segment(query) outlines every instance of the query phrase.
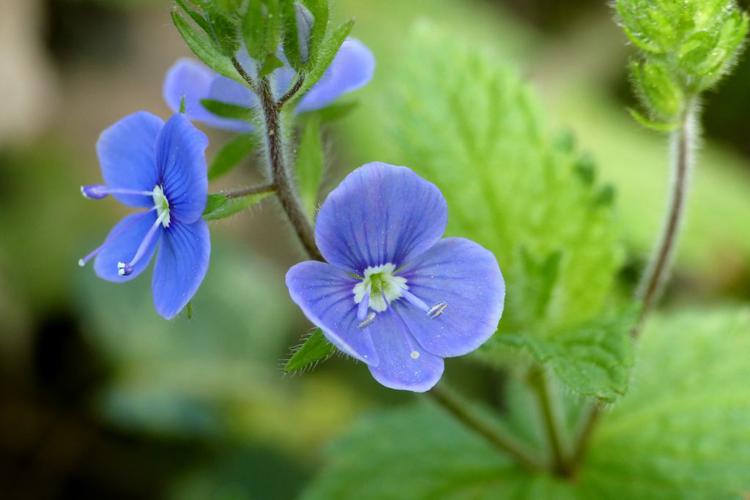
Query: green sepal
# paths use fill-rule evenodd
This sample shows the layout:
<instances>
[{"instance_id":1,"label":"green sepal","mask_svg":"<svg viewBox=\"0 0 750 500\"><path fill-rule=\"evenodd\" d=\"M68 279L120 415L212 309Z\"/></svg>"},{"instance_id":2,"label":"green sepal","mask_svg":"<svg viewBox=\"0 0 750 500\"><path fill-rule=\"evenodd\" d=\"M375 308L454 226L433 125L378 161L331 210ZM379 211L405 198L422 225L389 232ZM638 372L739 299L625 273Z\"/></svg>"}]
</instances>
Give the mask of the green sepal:
<instances>
[{"instance_id":1,"label":"green sepal","mask_svg":"<svg viewBox=\"0 0 750 500\"><path fill-rule=\"evenodd\" d=\"M238 135L222 146L215 155L208 170L208 179L212 181L217 179L226 174L236 167L258 144L258 140L255 134L246 133Z\"/></svg>"},{"instance_id":2,"label":"green sepal","mask_svg":"<svg viewBox=\"0 0 750 500\"><path fill-rule=\"evenodd\" d=\"M275 54L282 36L282 18L279 0L255 0L249 2L242 23L242 33L248 53L252 58L258 61L264 60L271 54Z\"/></svg>"},{"instance_id":3,"label":"green sepal","mask_svg":"<svg viewBox=\"0 0 750 500\"><path fill-rule=\"evenodd\" d=\"M660 122L649 119L633 108L626 109L633 119L642 126L648 129L659 132L673 132L680 126L679 122Z\"/></svg>"},{"instance_id":4,"label":"green sepal","mask_svg":"<svg viewBox=\"0 0 750 500\"><path fill-rule=\"evenodd\" d=\"M243 81L236 71L230 59L222 53L210 38L208 34L199 32L189 23L185 19L176 9L171 14L172 20L180 35L193 53L205 64L222 75L239 82L243 84Z\"/></svg>"},{"instance_id":5,"label":"green sepal","mask_svg":"<svg viewBox=\"0 0 750 500\"><path fill-rule=\"evenodd\" d=\"M273 193L268 192L248 195L240 197L232 198L220 193L212 194L208 195L207 203L203 215L204 220L210 221L215 220L224 219L249 208L255 205Z\"/></svg>"},{"instance_id":6,"label":"green sepal","mask_svg":"<svg viewBox=\"0 0 750 500\"><path fill-rule=\"evenodd\" d=\"M319 328L315 328L302 343L293 349L291 356L284 365L283 369L285 373L289 374L302 372L310 370L315 367L318 363L325 361L336 353L336 348L327 340L322 332Z\"/></svg>"},{"instance_id":7,"label":"green sepal","mask_svg":"<svg viewBox=\"0 0 750 500\"><path fill-rule=\"evenodd\" d=\"M303 129L298 151L296 163L296 171L299 189L305 209L310 216L314 218L319 191L324 169L324 159L323 146L321 138L320 122L318 118L313 116L303 121Z\"/></svg>"},{"instance_id":8,"label":"green sepal","mask_svg":"<svg viewBox=\"0 0 750 500\"><path fill-rule=\"evenodd\" d=\"M242 106L212 99L202 99L200 102L206 110L221 118L236 120L250 121L253 116L253 110Z\"/></svg>"}]
</instances>

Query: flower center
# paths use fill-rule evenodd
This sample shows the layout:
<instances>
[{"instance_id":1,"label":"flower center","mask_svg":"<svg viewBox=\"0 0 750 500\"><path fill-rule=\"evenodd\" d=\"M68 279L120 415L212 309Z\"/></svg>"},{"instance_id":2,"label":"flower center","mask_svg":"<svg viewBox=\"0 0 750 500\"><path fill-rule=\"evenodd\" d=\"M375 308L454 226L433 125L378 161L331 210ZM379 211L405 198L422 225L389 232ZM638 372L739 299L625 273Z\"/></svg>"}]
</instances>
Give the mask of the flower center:
<instances>
[{"instance_id":1,"label":"flower center","mask_svg":"<svg viewBox=\"0 0 750 500\"><path fill-rule=\"evenodd\" d=\"M402 298L412 305L423 311L432 318L436 318L442 314L447 307L447 303L442 302L430 307L423 301L410 292L406 278L394 274L396 268L394 264L390 263L382 265L368 267L364 273L364 277L360 277L361 281L353 287L354 301L358 306L357 316L360 321L359 327L364 328L374 322L376 314L386 311L391 303Z\"/></svg>"},{"instance_id":2,"label":"flower center","mask_svg":"<svg viewBox=\"0 0 750 500\"><path fill-rule=\"evenodd\" d=\"M153 188L152 197L157 213L157 218L166 229L170 224L170 209L169 202L161 186L158 185Z\"/></svg>"}]
</instances>

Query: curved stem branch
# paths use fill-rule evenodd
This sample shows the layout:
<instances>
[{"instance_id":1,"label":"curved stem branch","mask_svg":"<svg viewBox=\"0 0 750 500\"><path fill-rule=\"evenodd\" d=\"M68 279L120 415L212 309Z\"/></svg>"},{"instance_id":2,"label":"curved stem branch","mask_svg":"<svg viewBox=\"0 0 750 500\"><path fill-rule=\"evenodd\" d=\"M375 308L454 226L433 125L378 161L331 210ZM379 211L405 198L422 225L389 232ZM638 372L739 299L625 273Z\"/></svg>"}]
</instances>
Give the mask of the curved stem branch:
<instances>
[{"instance_id":1,"label":"curved stem branch","mask_svg":"<svg viewBox=\"0 0 750 500\"><path fill-rule=\"evenodd\" d=\"M571 475L570 464L566 459L563 440L563 432L561 428L560 417L549 385L549 381L544 371L541 369L531 375L532 379L532 384L537 394L545 425L545 429L547 433L547 440L551 451L552 467L553 472L561 476L566 477Z\"/></svg>"},{"instance_id":2,"label":"curved stem branch","mask_svg":"<svg viewBox=\"0 0 750 500\"><path fill-rule=\"evenodd\" d=\"M673 133L672 140L673 150L672 181L665 222L650 264L645 271L636 295L642 301L642 308L637 323L631 332L632 338L638 338L645 320L657 301L661 291L668 278L684 214L694 160L693 150L697 136L697 121L695 103L689 101L683 114L680 128ZM601 402L595 401L585 416L576 440L573 455L574 464L580 464L588 448L592 433L604 408Z\"/></svg>"},{"instance_id":3,"label":"curved stem branch","mask_svg":"<svg viewBox=\"0 0 750 500\"><path fill-rule=\"evenodd\" d=\"M532 471L542 471L546 468L542 462L513 438L503 432L496 426L490 424L483 418L470 410L468 405L443 383L435 387L427 393L431 397L455 418L467 427L483 437L494 446L511 457L522 466Z\"/></svg>"},{"instance_id":4,"label":"curved stem branch","mask_svg":"<svg viewBox=\"0 0 750 500\"><path fill-rule=\"evenodd\" d=\"M250 195L257 194L274 192L276 188L275 184L271 183L266 184L233 190L229 191L225 191L221 193L227 198L237 198Z\"/></svg>"},{"instance_id":5,"label":"curved stem branch","mask_svg":"<svg viewBox=\"0 0 750 500\"><path fill-rule=\"evenodd\" d=\"M689 103L683 116L681 127L672 136L673 151L672 180L666 217L659 241L653 252L653 256L642 278L637 294L642 304L639 320L632 333L635 338L640 332L643 321L657 301L668 278L676 247L678 235L683 221L693 161L693 150L696 132L695 114L693 104Z\"/></svg>"},{"instance_id":6,"label":"curved stem branch","mask_svg":"<svg viewBox=\"0 0 750 500\"><path fill-rule=\"evenodd\" d=\"M305 79L304 74L301 74L290 89L279 99L276 105L278 111L280 111L287 102L293 97L294 97L301 88L304 83Z\"/></svg>"}]
</instances>

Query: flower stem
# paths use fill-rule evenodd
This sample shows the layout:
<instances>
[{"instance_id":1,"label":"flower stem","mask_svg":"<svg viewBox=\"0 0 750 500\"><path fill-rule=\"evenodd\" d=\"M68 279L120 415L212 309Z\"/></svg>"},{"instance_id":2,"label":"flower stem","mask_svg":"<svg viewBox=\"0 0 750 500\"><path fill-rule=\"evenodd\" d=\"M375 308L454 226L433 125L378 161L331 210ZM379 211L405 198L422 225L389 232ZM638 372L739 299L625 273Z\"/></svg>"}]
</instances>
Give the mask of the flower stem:
<instances>
[{"instance_id":1,"label":"flower stem","mask_svg":"<svg viewBox=\"0 0 750 500\"><path fill-rule=\"evenodd\" d=\"M662 290L669 276L679 234L684 216L690 178L693 165L693 150L696 137L696 118L693 104L689 102L683 115L681 127L673 133L672 139L673 149L672 182L666 217L658 244L654 250L652 259L643 276L636 296L642 304L639 320L632 333L635 338L640 332L643 321L659 298Z\"/></svg>"},{"instance_id":2,"label":"flower stem","mask_svg":"<svg viewBox=\"0 0 750 500\"><path fill-rule=\"evenodd\" d=\"M564 451L563 436L559 413L552 394L547 376L541 368L531 374L531 383L536 392L539 403L541 409L547 435L547 439L551 453L551 466L554 473L563 477L567 477L571 475L570 463L566 460L566 456Z\"/></svg>"},{"instance_id":3,"label":"flower stem","mask_svg":"<svg viewBox=\"0 0 750 500\"><path fill-rule=\"evenodd\" d=\"M439 404L455 418L461 422L467 427L483 437L494 446L511 457L522 466L532 471L541 471L545 469L544 464L512 437L501 431L501 429L489 423L483 418L471 410L469 406L443 383L435 387L427 393Z\"/></svg>"},{"instance_id":4,"label":"flower stem","mask_svg":"<svg viewBox=\"0 0 750 500\"><path fill-rule=\"evenodd\" d=\"M227 198L237 198L257 194L274 192L276 188L275 184L271 183L263 184L264 185L253 186L246 188L236 189L236 190L221 192Z\"/></svg>"},{"instance_id":5,"label":"flower stem","mask_svg":"<svg viewBox=\"0 0 750 500\"><path fill-rule=\"evenodd\" d=\"M690 99L683 113L680 127L672 135L673 158L672 165L672 182L664 225L650 264L646 269L635 296L641 301L642 307L639 318L631 333L632 338L636 338L640 335L645 320L659 298L662 289L668 278L676 247L679 232L682 226L689 187L694 161L694 148L697 137L697 116L695 103ZM595 401L585 416L576 440L573 455L573 463L578 466L584 457L594 430L604 407L600 401Z\"/></svg>"},{"instance_id":6,"label":"flower stem","mask_svg":"<svg viewBox=\"0 0 750 500\"><path fill-rule=\"evenodd\" d=\"M276 187L276 193L282 207L295 230L298 238L311 258L318 260L323 260L321 255L316 245L312 226L305 213L290 177L289 171L286 164L279 110L280 108L274 98L268 79L264 77L260 79L258 89L266 127L267 151L273 182Z\"/></svg>"}]
</instances>

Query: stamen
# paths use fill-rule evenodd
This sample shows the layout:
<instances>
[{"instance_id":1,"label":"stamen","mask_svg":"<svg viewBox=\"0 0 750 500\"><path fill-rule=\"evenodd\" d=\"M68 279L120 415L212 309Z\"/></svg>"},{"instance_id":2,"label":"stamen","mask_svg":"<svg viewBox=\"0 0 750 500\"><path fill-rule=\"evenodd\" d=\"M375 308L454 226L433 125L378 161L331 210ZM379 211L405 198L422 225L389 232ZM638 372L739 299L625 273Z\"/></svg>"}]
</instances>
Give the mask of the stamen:
<instances>
[{"instance_id":1,"label":"stamen","mask_svg":"<svg viewBox=\"0 0 750 500\"><path fill-rule=\"evenodd\" d=\"M448 302L441 302L431 307L427 313L430 318L434 319L442 315L448 306Z\"/></svg>"},{"instance_id":2,"label":"stamen","mask_svg":"<svg viewBox=\"0 0 750 500\"><path fill-rule=\"evenodd\" d=\"M81 192L84 197L88 199L98 200L105 198L111 194L117 194L153 197L153 192L147 191L124 189L109 188L105 185L87 185L85 186L81 186Z\"/></svg>"},{"instance_id":3,"label":"stamen","mask_svg":"<svg viewBox=\"0 0 750 500\"><path fill-rule=\"evenodd\" d=\"M426 313L429 313L430 307L424 302L413 294L407 290L403 290L402 293L402 297L408 301L408 302Z\"/></svg>"},{"instance_id":4,"label":"stamen","mask_svg":"<svg viewBox=\"0 0 750 500\"><path fill-rule=\"evenodd\" d=\"M357 319L361 321L365 320L369 306L369 294L364 294L362 301L358 305L357 315Z\"/></svg>"},{"instance_id":5,"label":"stamen","mask_svg":"<svg viewBox=\"0 0 750 500\"><path fill-rule=\"evenodd\" d=\"M376 318L376 314L374 311L370 311L365 319L359 323L358 328L363 329L370 325L374 322Z\"/></svg>"},{"instance_id":6,"label":"stamen","mask_svg":"<svg viewBox=\"0 0 750 500\"><path fill-rule=\"evenodd\" d=\"M97 256L104 246L104 244L102 244L87 255L84 257L78 260L78 264L80 267L84 267L87 263L95 257Z\"/></svg>"},{"instance_id":7,"label":"stamen","mask_svg":"<svg viewBox=\"0 0 750 500\"><path fill-rule=\"evenodd\" d=\"M156 220L143 239L138 248L135 255L129 263L122 262L118 262L117 267L119 276L129 276L133 271L136 264L142 259L157 233L158 228L162 223L163 216L159 216Z\"/></svg>"}]
</instances>

